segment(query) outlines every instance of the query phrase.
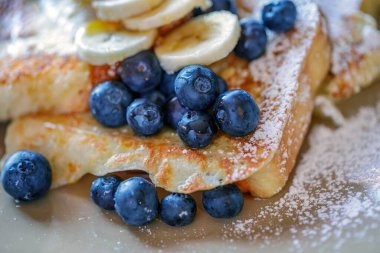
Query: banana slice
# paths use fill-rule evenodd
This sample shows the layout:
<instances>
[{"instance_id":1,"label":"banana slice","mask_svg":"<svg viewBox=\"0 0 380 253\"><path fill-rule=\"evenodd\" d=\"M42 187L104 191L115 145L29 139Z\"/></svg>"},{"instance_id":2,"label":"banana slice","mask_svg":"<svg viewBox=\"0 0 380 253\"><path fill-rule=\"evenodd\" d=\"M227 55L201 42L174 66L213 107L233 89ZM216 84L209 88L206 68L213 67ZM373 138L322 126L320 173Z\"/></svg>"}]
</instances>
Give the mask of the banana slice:
<instances>
[{"instance_id":1,"label":"banana slice","mask_svg":"<svg viewBox=\"0 0 380 253\"><path fill-rule=\"evenodd\" d=\"M227 11L220 11L200 16L194 19L174 30L166 37L165 37L160 45L156 47L155 52L163 68L168 72L173 72L180 69L185 66L194 64L205 65L209 65L227 56L235 47L239 39L241 30L237 16Z\"/></svg>"},{"instance_id":2,"label":"banana slice","mask_svg":"<svg viewBox=\"0 0 380 253\"><path fill-rule=\"evenodd\" d=\"M81 59L93 65L97 65L112 64L125 58L133 55L143 50L151 48L157 35L157 31L153 30L141 32L136 32L126 31L121 24L101 21L93 21L78 30L75 37L75 42L78 54Z\"/></svg>"},{"instance_id":3,"label":"banana slice","mask_svg":"<svg viewBox=\"0 0 380 253\"><path fill-rule=\"evenodd\" d=\"M198 7L202 9L207 9L213 4L208 0L166 0L162 4L148 12L141 15L122 20L124 25L127 29L138 30L147 30L160 27L171 23L174 21L178 20L190 13L194 8Z\"/></svg>"},{"instance_id":4,"label":"banana slice","mask_svg":"<svg viewBox=\"0 0 380 253\"><path fill-rule=\"evenodd\" d=\"M96 11L97 17L102 20L112 21L116 21L121 19L126 18L146 12L157 6L163 2L163 0L94 0L92 5Z\"/></svg>"}]
</instances>

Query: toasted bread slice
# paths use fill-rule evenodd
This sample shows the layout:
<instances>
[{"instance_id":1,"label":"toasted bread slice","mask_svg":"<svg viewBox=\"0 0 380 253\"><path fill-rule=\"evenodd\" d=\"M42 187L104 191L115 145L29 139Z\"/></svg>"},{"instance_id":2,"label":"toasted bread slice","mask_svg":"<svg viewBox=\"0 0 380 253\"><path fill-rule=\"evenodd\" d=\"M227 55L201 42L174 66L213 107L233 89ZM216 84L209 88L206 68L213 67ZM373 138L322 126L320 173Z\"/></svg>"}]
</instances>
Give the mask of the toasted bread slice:
<instances>
[{"instance_id":1,"label":"toasted bread slice","mask_svg":"<svg viewBox=\"0 0 380 253\"><path fill-rule=\"evenodd\" d=\"M0 122L23 115L33 113L57 113L80 112L86 111L88 107L88 96L92 89L92 85L89 79L89 66L81 62L75 57L69 56L65 57L63 56L59 57L44 55L21 58L17 58L12 60L0 60Z\"/></svg>"},{"instance_id":2,"label":"toasted bread slice","mask_svg":"<svg viewBox=\"0 0 380 253\"><path fill-rule=\"evenodd\" d=\"M8 129L6 139L6 151L8 155L16 150L23 149L32 149L40 152L48 158L53 168L53 187L75 182L86 173L101 175L112 172L128 170L142 170L147 171L155 184L170 191L188 193L238 181L242 189L260 197L269 197L279 192L286 182L309 124L313 106L313 96L328 71L330 60L330 50L323 18L317 6L312 3L298 3L299 16L295 29L285 34L276 35L271 40L266 54L251 64L231 56L212 67L228 81L230 88L243 88L255 97L261 109L260 122L255 132L243 138L235 138L219 133L211 145L202 150L192 150L186 147L172 130L166 129L159 134L149 138L138 137L127 127L115 130L102 127L88 114L78 114L62 116L29 116L14 121Z\"/></svg>"},{"instance_id":3,"label":"toasted bread slice","mask_svg":"<svg viewBox=\"0 0 380 253\"><path fill-rule=\"evenodd\" d=\"M347 98L357 93L363 88L371 84L376 78L380 76L380 32L377 28L376 18L378 14L380 3L378 0L360 0L340 1L316 0L325 14L328 21L330 38L332 42L332 67L321 92L325 93L334 100L339 100ZM361 11L363 10L369 12L373 17Z\"/></svg>"}]
</instances>

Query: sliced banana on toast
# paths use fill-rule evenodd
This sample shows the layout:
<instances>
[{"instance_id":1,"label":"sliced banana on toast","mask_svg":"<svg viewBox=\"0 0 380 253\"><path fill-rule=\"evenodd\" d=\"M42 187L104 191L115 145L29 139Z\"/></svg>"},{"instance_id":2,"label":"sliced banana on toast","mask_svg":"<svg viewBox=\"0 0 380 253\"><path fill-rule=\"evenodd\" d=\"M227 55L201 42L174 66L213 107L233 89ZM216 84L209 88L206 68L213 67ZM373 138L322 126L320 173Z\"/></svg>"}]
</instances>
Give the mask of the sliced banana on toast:
<instances>
[{"instance_id":1,"label":"sliced banana on toast","mask_svg":"<svg viewBox=\"0 0 380 253\"><path fill-rule=\"evenodd\" d=\"M185 66L193 64L204 65L208 65L226 57L234 48L238 42L241 30L237 16L227 11L219 11L197 17L174 30L164 38L160 45L156 47L155 52L163 68L168 72L174 72Z\"/></svg>"},{"instance_id":2,"label":"sliced banana on toast","mask_svg":"<svg viewBox=\"0 0 380 253\"><path fill-rule=\"evenodd\" d=\"M175 21L180 19L188 14L195 8L207 9L211 6L211 2L208 0L165 0L162 4L152 10L140 15L125 19L123 19L123 24L127 29L136 30L147 30L157 28L162 26L167 25Z\"/></svg>"},{"instance_id":3,"label":"sliced banana on toast","mask_svg":"<svg viewBox=\"0 0 380 253\"><path fill-rule=\"evenodd\" d=\"M141 51L149 48L153 45L157 32L153 30L138 32L125 30L120 24L116 23L100 21L93 21L79 29L75 37L75 43L77 47L78 54L81 59L93 65L97 65L112 64L118 61L120 61Z\"/></svg>"},{"instance_id":4,"label":"sliced banana on toast","mask_svg":"<svg viewBox=\"0 0 380 253\"><path fill-rule=\"evenodd\" d=\"M112 21L116 21L121 19L130 17L136 15L138 15L150 10L163 2L163 0L94 0L92 5L96 11L97 17L102 20Z\"/></svg>"}]
</instances>

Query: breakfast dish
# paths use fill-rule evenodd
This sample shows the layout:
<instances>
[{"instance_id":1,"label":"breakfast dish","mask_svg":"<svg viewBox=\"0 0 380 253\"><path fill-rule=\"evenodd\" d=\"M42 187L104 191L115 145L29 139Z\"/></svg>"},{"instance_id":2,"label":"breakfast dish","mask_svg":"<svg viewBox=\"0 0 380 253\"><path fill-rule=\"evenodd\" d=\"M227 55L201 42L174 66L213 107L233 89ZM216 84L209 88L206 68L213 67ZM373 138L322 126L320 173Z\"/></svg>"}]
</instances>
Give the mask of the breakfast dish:
<instances>
[{"instance_id":1,"label":"breakfast dish","mask_svg":"<svg viewBox=\"0 0 380 253\"><path fill-rule=\"evenodd\" d=\"M30 38L5 43L0 59L0 121L13 120L8 127L5 139L6 152L2 164L1 180L5 191L17 200L30 201L41 198L50 189L77 182L87 173L102 177L94 180L91 190L91 198L100 207L107 210L115 210L125 223L134 226L146 225L160 216L162 221L172 226L185 226L194 221L196 204L190 193L202 191L203 209L214 218L234 218L243 208L243 192L262 198L269 198L280 192L287 182L310 123L315 97L320 90L335 100L348 97L373 81L379 73L378 62L380 58L376 22L369 16L360 12L358 1L347 13L339 7L333 9L326 1L211 1L207 0L187 1L137 1L133 0L107 1L96 0L89 6L75 0L73 5L87 11L85 16L77 16L78 23L66 19L72 28L55 32L62 41L46 39L55 28L46 26ZM117 172L142 171L147 172L152 183L141 177L133 177L123 181ZM160 187L172 193L162 199L160 205L155 187ZM347 28L347 34L342 34L342 27ZM76 10L69 17L76 17ZM370 35L374 40L364 39Z\"/></svg>"},{"instance_id":2,"label":"breakfast dish","mask_svg":"<svg viewBox=\"0 0 380 253\"><path fill-rule=\"evenodd\" d=\"M247 64L233 56L212 66L227 80L235 80L234 88L242 88L253 94L260 106L262 113L258 127L254 133L242 139L231 138L226 135L219 135L209 147L201 150L192 150L182 145L180 139L172 131L166 130L159 134L147 139L136 136L129 128L107 130L96 123L90 115L48 116L34 116L22 118L13 122L7 131L6 144L8 154L20 149L29 149L38 151L45 155L53 166L53 187L75 182L86 173L90 173L101 176L111 172L129 170L144 170L149 173L152 180L155 184L170 191L187 193L213 188L217 186L248 179L238 184L245 190L256 196L269 197L281 190L288 178L309 123L313 105L313 96L327 72L329 64L329 46L321 13L315 4L299 4L299 20L296 24L296 30L279 36L269 43L267 53L261 58L250 65L253 80L243 83L235 83L240 77L228 76L232 70L238 75L240 70L233 67L241 65L241 73L249 72ZM62 147L70 147L67 151L62 151ZM79 150L86 150L85 154Z\"/></svg>"}]
</instances>

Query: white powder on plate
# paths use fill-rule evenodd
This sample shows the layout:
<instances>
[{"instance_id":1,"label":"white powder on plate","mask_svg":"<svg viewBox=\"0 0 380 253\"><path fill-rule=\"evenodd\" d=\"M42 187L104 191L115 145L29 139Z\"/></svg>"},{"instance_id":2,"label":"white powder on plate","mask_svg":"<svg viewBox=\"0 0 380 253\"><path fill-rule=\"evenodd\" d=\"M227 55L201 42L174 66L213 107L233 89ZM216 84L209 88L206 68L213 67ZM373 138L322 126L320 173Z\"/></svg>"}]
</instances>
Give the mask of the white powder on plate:
<instances>
[{"instance_id":1,"label":"white powder on plate","mask_svg":"<svg viewBox=\"0 0 380 253\"><path fill-rule=\"evenodd\" d=\"M380 218L380 102L377 108L363 108L354 116L346 121L344 125L337 129L331 129L323 125L314 126L308 138L310 145L308 151L304 153L298 165L290 187L286 193L273 204L267 205L263 202L257 201L257 205L265 204L247 220L240 220L224 225L223 235L227 242L232 238L237 238L262 241L265 245L269 245L281 236L290 235L290 240L295 251L303 252L305 248L312 247L322 252L326 252L326 241L333 242L335 248L338 249L351 240L370 239L371 231L378 229ZM290 226L286 224L294 224Z\"/></svg>"}]
</instances>

